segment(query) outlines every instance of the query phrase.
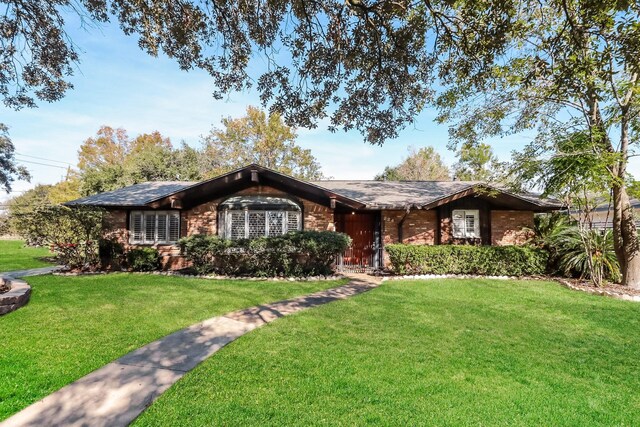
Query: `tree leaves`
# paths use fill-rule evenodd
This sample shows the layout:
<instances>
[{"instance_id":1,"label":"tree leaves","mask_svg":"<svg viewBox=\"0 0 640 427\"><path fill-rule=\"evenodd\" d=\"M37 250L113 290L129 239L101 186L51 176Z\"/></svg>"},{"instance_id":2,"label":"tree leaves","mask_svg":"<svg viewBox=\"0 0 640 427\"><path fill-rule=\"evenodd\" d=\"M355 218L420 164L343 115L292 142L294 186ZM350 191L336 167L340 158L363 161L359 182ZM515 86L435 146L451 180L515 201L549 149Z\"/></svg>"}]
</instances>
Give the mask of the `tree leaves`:
<instances>
[{"instance_id":1,"label":"tree leaves","mask_svg":"<svg viewBox=\"0 0 640 427\"><path fill-rule=\"evenodd\" d=\"M7 193L10 193L12 184L16 179L23 180L30 180L30 174L24 166L17 165L15 157L15 148L9 136L8 127L0 122L0 188L4 189Z\"/></svg>"},{"instance_id":2,"label":"tree leaves","mask_svg":"<svg viewBox=\"0 0 640 427\"><path fill-rule=\"evenodd\" d=\"M446 181L450 180L450 172L440 156L433 147L429 146L417 150L413 147L409 147L409 155L399 164L395 166L387 166L383 172L375 177L374 180L385 181L410 180L439 180Z\"/></svg>"}]
</instances>

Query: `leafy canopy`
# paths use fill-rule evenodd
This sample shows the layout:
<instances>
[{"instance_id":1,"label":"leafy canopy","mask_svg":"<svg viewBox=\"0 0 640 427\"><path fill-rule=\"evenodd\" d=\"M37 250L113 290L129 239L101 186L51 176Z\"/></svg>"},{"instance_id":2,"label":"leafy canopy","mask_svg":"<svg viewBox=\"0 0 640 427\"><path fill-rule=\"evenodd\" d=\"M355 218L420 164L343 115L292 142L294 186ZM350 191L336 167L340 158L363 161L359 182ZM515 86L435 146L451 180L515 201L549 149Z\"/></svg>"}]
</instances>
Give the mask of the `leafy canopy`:
<instances>
[{"instance_id":1,"label":"leafy canopy","mask_svg":"<svg viewBox=\"0 0 640 427\"><path fill-rule=\"evenodd\" d=\"M83 23L117 21L126 34L135 35L142 50L154 56L163 53L174 59L182 69L201 68L212 76L215 96L219 98L231 91L241 91L255 85L265 105L270 104L271 112L280 112L287 124L302 127L315 127L319 120L328 118L330 129L358 129L370 143L380 144L394 137L434 98L433 82L461 68L469 73L484 69L503 46L518 10L514 2L433 0L425 2L402 0L336 0L318 1L290 0L223 1L163 0L151 2L140 0L10 0L0 18L0 41L5 48L0 51L0 93L6 105L15 108L35 106L37 100L57 101L72 87L70 78L80 58L77 48L66 32L66 20L79 16ZM254 77L249 71L258 58L267 68ZM454 52L466 59L459 65Z\"/></svg>"},{"instance_id":2,"label":"leafy canopy","mask_svg":"<svg viewBox=\"0 0 640 427\"><path fill-rule=\"evenodd\" d=\"M174 148L170 140L156 131L148 134L141 134L134 138L130 138L124 129L114 129L104 125L94 137L87 138L80 148L77 174L81 184L80 192L86 195L111 190L146 181L167 180L196 180L201 177L197 165L198 156L194 149L184 144L180 147Z\"/></svg>"},{"instance_id":3,"label":"leafy canopy","mask_svg":"<svg viewBox=\"0 0 640 427\"><path fill-rule=\"evenodd\" d=\"M5 190L7 193L11 193L12 184L16 179L25 180L30 179L30 175L24 166L17 165L15 157L15 148L9 136L8 127L2 123L0 123L0 188Z\"/></svg>"},{"instance_id":4,"label":"leafy canopy","mask_svg":"<svg viewBox=\"0 0 640 427\"><path fill-rule=\"evenodd\" d=\"M204 145L202 154L204 159L203 172L204 177L209 178L255 162L261 165L301 179L314 180L323 178L319 164L309 149L303 149L295 143L296 135L295 130L284 123L280 115L276 113L268 115L263 111L253 106L248 106L245 117L235 118L228 117L222 120L223 128L214 128L203 140Z\"/></svg>"},{"instance_id":5,"label":"leafy canopy","mask_svg":"<svg viewBox=\"0 0 640 427\"><path fill-rule=\"evenodd\" d=\"M399 164L395 166L387 166L382 173L375 176L374 180L385 181L412 180L442 180L446 181L450 180L450 172L440 156L432 146L424 147L417 150L413 147L409 147L409 155Z\"/></svg>"},{"instance_id":6,"label":"leafy canopy","mask_svg":"<svg viewBox=\"0 0 640 427\"><path fill-rule=\"evenodd\" d=\"M499 162L490 145L483 143L474 144L468 143L464 143L459 149L456 154L458 160L453 166L453 175L456 179L464 181L479 181L490 182L499 181L504 173L505 165Z\"/></svg>"}]
</instances>

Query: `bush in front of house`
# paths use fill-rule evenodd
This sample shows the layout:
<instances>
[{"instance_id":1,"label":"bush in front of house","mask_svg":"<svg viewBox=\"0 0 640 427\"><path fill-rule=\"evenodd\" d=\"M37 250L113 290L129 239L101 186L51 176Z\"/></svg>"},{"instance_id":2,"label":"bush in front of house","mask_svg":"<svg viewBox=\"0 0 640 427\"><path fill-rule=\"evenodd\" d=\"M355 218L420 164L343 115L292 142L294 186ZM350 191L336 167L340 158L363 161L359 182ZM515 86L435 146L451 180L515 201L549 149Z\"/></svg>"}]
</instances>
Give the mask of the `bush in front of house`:
<instances>
[{"instance_id":1,"label":"bush in front of house","mask_svg":"<svg viewBox=\"0 0 640 427\"><path fill-rule=\"evenodd\" d=\"M549 252L542 249L526 246L479 246L457 245L420 245L392 244L385 247L394 271L399 274L471 274L497 276L524 276L545 274Z\"/></svg>"},{"instance_id":2,"label":"bush in front of house","mask_svg":"<svg viewBox=\"0 0 640 427\"><path fill-rule=\"evenodd\" d=\"M154 271L160 269L160 259L159 252L154 248L144 247L146 248L138 248L132 249L127 252L127 262L131 270L136 271Z\"/></svg>"},{"instance_id":3,"label":"bush in front of house","mask_svg":"<svg viewBox=\"0 0 640 427\"><path fill-rule=\"evenodd\" d=\"M332 265L337 255L344 252L349 246L351 242L350 238L343 233L310 231L299 231L279 236L250 239L230 240L222 239L216 236L200 235L189 236L180 240L180 246L187 260L192 262L194 270L200 274L213 273L227 275L246 275L260 277L326 275L332 272Z\"/></svg>"},{"instance_id":4,"label":"bush in front of house","mask_svg":"<svg viewBox=\"0 0 640 427\"><path fill-rule=\"evenodd\" d=\"M12 214L16 227L17 232L31 245L48 246L55 255L58 262L74 270L92 270L98 268L99 262L99 241L102 232L101 228L103 210L91 207L77 206L72 208L60 205L49 204L43 202L43 204L16 211Z\"/></svg>"}]
</instances>

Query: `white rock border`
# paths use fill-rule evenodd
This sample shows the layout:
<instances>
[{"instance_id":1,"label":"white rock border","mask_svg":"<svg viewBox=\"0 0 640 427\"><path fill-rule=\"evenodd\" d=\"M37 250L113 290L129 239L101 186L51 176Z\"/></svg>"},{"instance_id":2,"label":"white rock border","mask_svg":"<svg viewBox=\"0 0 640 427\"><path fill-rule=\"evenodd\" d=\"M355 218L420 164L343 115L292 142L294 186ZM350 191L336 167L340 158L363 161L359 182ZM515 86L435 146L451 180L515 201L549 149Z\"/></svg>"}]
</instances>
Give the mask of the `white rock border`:
<instances>
[{"instance_id":1,"label":"white rock border","mask_svg":"<svg viewBox=\"0 0 640 427\"><path fill-rule=\"evenodd\" d=\"M506 276L494 276L472 275L444 274L439 275L435 274L426 274L422 275L412 275L390 276L386 276L382 278L382 281L393 280L422 280L445 279L483 279L506 280L543 280L539 277L528 277Z\"/></svg>"},{"instance_id":2,"label":"white rock border","mask_svg":"<svg viewBox=\"0 0 640 427\"><path fill-rule=\"evenodd\" d=\"M121 273L137 275L150 275L173 276L187 278L192 278L212 280L227 280L250 281L271 281L275 282L282 281L298 282L307 281L333 281L347 278L346 276L339 274L324 276L292 277L266 277L244 276L201 275L191 274L184 274L179 272L169 271L136 272L123 270L118 271L76 272L54 272L51 274L58 276L80 276L103 275Z\"/></svg>"},{"instance_id":3,"label":"white rock border","mask_svg":"<svg viewBox=\"0 0 640 427\"><path fill-rule=\"evenodd\" d=\"M28 283L22 280L5 276L0 276L0 281L5 284L9 285L10 291L0 294L0 316L14 311L28 303L31 293L31 288Z\"/></svg>"}]
</instances>

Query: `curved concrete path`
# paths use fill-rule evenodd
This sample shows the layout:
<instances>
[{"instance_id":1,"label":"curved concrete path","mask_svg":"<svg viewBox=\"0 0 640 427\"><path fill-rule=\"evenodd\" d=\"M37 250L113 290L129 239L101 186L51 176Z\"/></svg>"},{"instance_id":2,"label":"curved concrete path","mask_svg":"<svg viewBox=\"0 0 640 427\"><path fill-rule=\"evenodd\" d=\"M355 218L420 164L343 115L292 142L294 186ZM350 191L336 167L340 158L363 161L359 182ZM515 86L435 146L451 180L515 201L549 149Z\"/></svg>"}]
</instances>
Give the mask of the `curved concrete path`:
<instances>
[{"instance_id":1,"label":"curved concrete path","mask_svg":"<svg viewBox=\"0 0 640 427\"><path fill-rule=\"evenodd\" d=\"M64 266L59 265L57 266L52 266L37 268L22 270L11 271L5 272L0 272L0 276L3 276L11 278L18 278L32 276L49 274Z\"/></svg>"},{"instance_id":2,"label":"curved concrete path","mask_svg":"<svg viewBox=\"0 0 640 427\"><path fill-rule=\"evenodd\" d=\"M380 280L367 275L349 275L351 281L343 286L279 302L253 307L212 318L174 333L134 351L99 369L35 403L1 423L0 427L29 426L127 426L159 396L186 373L226 345L249 331L287 315L362 293L379 286Z\"/></svg>"}]
</instances>

